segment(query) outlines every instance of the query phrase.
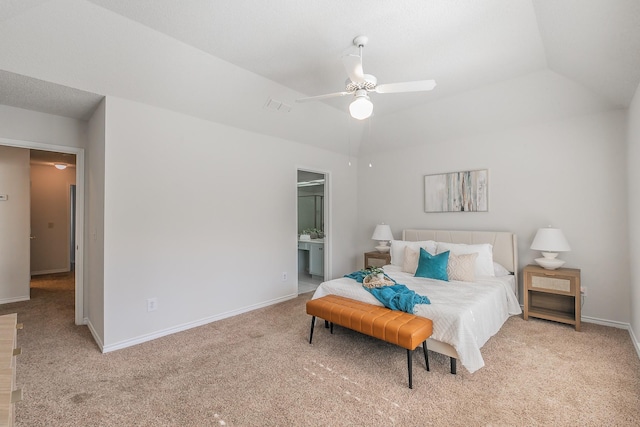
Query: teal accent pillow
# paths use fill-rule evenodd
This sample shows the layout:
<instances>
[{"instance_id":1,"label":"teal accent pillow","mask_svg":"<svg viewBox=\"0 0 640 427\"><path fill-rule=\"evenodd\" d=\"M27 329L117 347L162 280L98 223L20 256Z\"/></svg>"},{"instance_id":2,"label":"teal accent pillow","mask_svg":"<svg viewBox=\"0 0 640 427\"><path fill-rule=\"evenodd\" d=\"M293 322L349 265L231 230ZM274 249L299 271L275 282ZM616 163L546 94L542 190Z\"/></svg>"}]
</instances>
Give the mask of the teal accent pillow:
<instances>
[{"instance_id":1,"label":"teal accent pillow","mask_svg":"<svg viewBox=\"0 0 640 427\"><path fill-rule=\"evenodd\" d=\"M447 267L450 252L448 251L436 255L432 255L423 248L420 248L420 253L417 270L416 269L415 277L431 278L439 280L448 281Z\"/></svg>"}]
</instances>

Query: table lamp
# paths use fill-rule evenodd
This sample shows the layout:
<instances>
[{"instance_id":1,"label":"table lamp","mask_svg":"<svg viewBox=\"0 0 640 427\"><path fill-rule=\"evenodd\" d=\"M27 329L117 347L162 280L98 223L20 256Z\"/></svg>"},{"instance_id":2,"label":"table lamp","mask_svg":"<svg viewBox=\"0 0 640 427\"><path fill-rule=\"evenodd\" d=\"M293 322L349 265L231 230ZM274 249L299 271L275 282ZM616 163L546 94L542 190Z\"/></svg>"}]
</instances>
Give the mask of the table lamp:
<instances>
[{"instance_id":1,"label":"table lamp","mask_svg":"<svg viewBox=\"0 0 640 427\"><path fill-rule=\"evenodd\" d=\"M391 249L388 245L388 241L393 240L393 236L389 225L383 223L377 225L372 236L372 240L378 241L379 245L374 248L382 253L387 252Z\"/></svg>"},{"instance_id":2,"label":"table lamp","mask_svg":"<svg viewBox=\"0 0 640 427\"><path fill-rule=\"evenodd\" d=\"M546 269L553 270L562 266L565 262L565 261L557 259L558 252L570 251L571 249L564 235L561 230L557 228L548 227L538 229L534 239L529 249L541 251L543 256L542 258L536 258L535 260L537 264Z\"/></svg>"}]
</instances>

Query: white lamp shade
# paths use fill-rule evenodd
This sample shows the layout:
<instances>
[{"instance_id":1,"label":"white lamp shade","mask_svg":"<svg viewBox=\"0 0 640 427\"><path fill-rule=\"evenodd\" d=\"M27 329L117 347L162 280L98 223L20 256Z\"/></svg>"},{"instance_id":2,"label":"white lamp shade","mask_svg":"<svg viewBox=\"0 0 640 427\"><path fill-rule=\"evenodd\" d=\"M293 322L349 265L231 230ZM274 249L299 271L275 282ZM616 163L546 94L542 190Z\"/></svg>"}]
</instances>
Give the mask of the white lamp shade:
<instances>
[{"instance_id":1,"label":"white lamp shade","mask_svg":"<svg viewBox=\"0 0 640 427\"><path fill-rule=\"evenodd\" d=\"M389 225L383 223L377 225L372 236L372 240L381 241L386 241L393 240L393 236Z\"/></svg>"},{"instance_id":2,"label":"white lamp shade","mask_svg":"<svg viewBox=\"0 0 640 427\"><path fill-rule=\"evenodd\" d=\"M570 251L571 249L563 233L560 229L548 227L549 228L540 228L537 232L535 237L529 249L547 252L561 252Z\"/></svg>"},{"instance_id":3,"label":"white lamp shade","mask_svg":"<svg viewBox=\"0 0 640 427\"><path fill-rule=\"evenodd\" d=\"M373 109L373 105L368 96L359 96L350 104L349 108L351 116L356 119L361 120L365 119L371 116Z\"/></svg>"}]
</instances>

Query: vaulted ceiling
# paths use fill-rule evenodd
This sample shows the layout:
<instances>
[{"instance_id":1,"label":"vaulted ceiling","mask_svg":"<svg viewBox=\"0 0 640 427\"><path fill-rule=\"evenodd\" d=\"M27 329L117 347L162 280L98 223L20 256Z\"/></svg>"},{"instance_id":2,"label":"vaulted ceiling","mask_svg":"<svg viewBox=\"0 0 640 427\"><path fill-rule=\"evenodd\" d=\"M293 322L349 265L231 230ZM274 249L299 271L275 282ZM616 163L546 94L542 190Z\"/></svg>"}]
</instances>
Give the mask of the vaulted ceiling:
<instances>
[{"instance_id":1,"label":"vaulted ceiling","mask_svg":"<svg viewBox=\"0 0 640 427\"><path fill-rule=\"evenodd\" d=\"M2 0L0 10L0 103L86 120L103 95L122 97L273 136L286 138L342 152L357 150L359 143L381 149L451 139L471 133L627 107L640 81L640 1L634 0L397 0L385 2L365 0L279 1L243 0L193 0L178 2L171 0ZM340 57L357 51L351 41L360 34L369 38L363 57L364 71L377 77L379 84L435 78L438 87L429 92L372 95L375 116L362 123L348 117L349 96L315 103L297 104L295 98L343 91L346 75Z\"/></svg>"}]
</instances>

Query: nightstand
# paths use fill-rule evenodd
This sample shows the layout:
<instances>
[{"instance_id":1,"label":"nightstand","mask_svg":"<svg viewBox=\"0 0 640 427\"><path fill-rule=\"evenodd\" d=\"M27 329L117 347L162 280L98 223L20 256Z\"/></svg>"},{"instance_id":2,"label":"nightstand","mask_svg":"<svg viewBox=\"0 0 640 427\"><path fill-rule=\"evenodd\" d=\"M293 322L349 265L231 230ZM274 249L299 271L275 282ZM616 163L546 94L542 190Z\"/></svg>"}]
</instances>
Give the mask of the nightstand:
<instances>
[{"instance_id":1,"label":"nightstand","mask_svg":"<svg viewBox=\"0 0 640 427\"><path fill-rule=\"evenodd\" d=\"M524 284L524 319L526 320L530 317L534 317L574 325L577 332L580 330L581 312L580 269L560 268L553 270L548 270L536 265L528 265L523 270Z\"/></svg>"},{"instance_id":2,"label":"nightstand","mask_svg":"<svg viewBox=\"0 0 640 427\"><path fill-rule=\"evenodd\" d=\"M390 252L383 252L373 251L364 253L364 268L372 266L382 266L387 265L391 263L391 259Z\"/></svg>"}]
</instances>

